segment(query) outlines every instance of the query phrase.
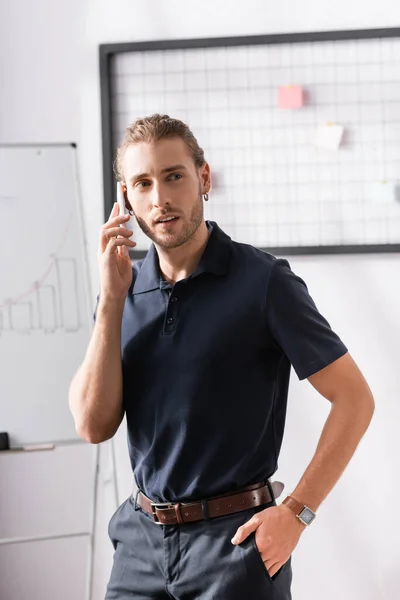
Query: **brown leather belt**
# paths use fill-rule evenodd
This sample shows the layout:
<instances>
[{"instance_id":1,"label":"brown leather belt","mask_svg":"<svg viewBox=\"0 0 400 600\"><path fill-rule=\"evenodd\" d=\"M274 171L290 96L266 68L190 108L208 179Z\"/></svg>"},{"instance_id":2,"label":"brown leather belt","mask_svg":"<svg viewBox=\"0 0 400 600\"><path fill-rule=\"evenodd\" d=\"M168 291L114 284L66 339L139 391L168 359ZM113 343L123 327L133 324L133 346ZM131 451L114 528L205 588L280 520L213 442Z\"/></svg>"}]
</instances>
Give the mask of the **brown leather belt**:
<instances>
[{"instance_id":1,"label":"brown leather belt","mask_svg":"<svg viewBox=\"0 0 400 600\"><path fill-rule=\"evenodd\" d=\"M146 512L152 516L155 523L159 525L169 525L189 523L231 514L259 506L264 504L273 502L282 492L284 485L279 481L272 482L268 481L267 483L263 482L242 488L229 495L225 495L190 503L156 503L151 501L143 492L139 491L133 497L135 504L135 509L137 504Z\"/></svg>"}]
</instances>

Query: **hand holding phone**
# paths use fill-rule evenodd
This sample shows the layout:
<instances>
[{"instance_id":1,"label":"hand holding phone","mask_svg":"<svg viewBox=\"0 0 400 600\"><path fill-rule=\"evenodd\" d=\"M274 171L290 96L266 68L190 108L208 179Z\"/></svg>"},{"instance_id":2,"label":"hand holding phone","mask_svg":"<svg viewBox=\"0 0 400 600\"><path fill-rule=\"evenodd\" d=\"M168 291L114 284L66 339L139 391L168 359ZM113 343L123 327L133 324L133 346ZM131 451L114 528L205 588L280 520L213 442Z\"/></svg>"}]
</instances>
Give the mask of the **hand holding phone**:
<instances>
[{"instance_id":1,"label":"hand holding phone","mask_svg":"<svg viewBox=\"0 0 400 600\"><path fill-rule=\"evenodd\" d=\"M131 238L133 231L127 227L129 222L131 211L125 209L125 200L122 188L117 189L117 202L114 202L112 210L108 220L100 229L100 238L99 243L98 258L100 277L100 293L103 299L121 300L125 298L132 281L132 267L129 255L129 248L133 248L137 245Z\"/></svg>"}]
</instances>

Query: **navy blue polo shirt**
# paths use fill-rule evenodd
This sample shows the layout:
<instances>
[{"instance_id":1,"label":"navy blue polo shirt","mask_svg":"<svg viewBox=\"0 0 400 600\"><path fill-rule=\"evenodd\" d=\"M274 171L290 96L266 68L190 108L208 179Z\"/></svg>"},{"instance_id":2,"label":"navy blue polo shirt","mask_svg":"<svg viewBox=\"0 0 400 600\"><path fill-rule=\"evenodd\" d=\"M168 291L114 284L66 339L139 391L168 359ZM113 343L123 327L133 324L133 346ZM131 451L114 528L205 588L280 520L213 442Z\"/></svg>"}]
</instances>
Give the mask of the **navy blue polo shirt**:
<instances>
[{"instance_id":1,"label":"navy blue polo shirt","mask_svg":"<svg viewBox=\"0 0 400 600\"><path fill-rule=\"evenodd\" d=\"M198 267L188 278L177 282L172 286L161 278L157 253L153 245L144 259L133 266L133 283L126 297L122 325L123 403L127 418L130 459L138 487L149 497L158 502L192 501L224 493L270 477L276 470L283 436L291 364L300 380L309 377L346 353L347 349L317 309L303 280L292 272L288 262L248 245L234 242L213 222L206 222L211 233Z\"/></svg>"}]
</instances>

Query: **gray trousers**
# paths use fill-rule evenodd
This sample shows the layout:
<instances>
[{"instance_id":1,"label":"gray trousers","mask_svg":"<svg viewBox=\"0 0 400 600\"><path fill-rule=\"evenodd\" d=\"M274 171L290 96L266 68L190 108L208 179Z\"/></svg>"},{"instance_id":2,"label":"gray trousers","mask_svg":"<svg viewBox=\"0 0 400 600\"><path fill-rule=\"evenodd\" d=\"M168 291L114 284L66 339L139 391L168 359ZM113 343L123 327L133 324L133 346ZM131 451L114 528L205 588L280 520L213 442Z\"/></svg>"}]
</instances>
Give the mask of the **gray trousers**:
<instances>
[{"instance_id":1,"label":"gray trousers","mask_svg":"<svg viewBox=\"0 0 400 600\"><path fill-rule=\"evenodd\" d=\"M292 600L290 591L292 576L291 557L271 579L255 543L255 533L250 534L242 544L235 546L230 541L239 526L245 523L257 512L276 505L275 501L269 504L230 515L184 525L157 525L147 513L135 507L133 498L128 498L118 509L110 520L109 535L115 549L113 565L105 600L270 600Z\"/></svg>"}]
</instances>

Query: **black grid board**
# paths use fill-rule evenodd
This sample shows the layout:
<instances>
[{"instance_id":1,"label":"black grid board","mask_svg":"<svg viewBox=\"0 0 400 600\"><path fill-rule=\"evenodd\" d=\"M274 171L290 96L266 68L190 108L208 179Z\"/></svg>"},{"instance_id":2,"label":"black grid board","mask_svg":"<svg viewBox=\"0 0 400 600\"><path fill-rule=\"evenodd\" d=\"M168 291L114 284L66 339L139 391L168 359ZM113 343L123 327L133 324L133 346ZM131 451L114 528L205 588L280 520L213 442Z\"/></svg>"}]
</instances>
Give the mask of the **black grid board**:
<instances>
[{"instance_id":1,"label":"black grid board","mask_svg":"<svg viewBox=\"0 0 400 600\"><path fill-rule=\"evenodd\" d=\"M203 148L219 183L206 206L206 217L217 221L234 239L280 253L311 253L385 251L397 251L400 238L400 202L377 200L382 180L393 181L400 178L400 31L388 30L391 34L355 39L295 40L289 35L287 41L268 38L264 44L259 37L230 45L219 39L217 46L207 45L162 48L162 42L128 47L105 47L101 53L103 72L102 76L103 102L103 141L113 153L127 124L137 117L156 112L167 113L188 122ZM317 127L328 121L340 123L345 127L344 143L338 152L316 149L313 142ZM278 109L277 94L280 85L301 84L306 92L306 107L295 111ZM150 241L139 231L136 236L139 250L146 251ZM108 215L111 201L106 200Z\"/></svg>"}]
</instances>

